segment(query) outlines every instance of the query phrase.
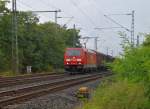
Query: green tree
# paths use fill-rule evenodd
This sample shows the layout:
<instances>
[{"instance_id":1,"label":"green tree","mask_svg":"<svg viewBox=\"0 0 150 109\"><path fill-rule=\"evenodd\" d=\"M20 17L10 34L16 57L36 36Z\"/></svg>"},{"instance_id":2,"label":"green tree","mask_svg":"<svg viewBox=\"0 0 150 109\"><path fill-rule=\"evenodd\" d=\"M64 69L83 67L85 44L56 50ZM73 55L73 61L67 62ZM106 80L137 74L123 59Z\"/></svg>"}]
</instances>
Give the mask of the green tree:
<instances>
[{"instance_id":1,"label":"green tree","mask_svg":"<svg viewBox=\"0 0 150 109\"><path fill-rule=\"evenodd\" d=\"M146 46L150 46L150 34L146 34L145 38L146 37L145 43L144 41L143 45Z\"/></svg>"},{"instance_id":2,"label":"green tree","mask_svg":"<svg viewBox=\"0 0 150 109\"><path fill-rule=\"evenodd\" d=\"M0 1L0 14L1 12L0 21L0 61L1 59L0 66L0 71L3 70L10 69L10 61L8 61L12 59L10 57L11 55L11 17L9 11L6 7L6 2L2 1Z\"/></svg>"},{"instance_id":3,"label":"green tree","mask_svg":"<svg viewBox=\"0 0 150 109\"><path fill-rule=\"evenodd\" d=\"M59 25L51 22L41 23L40 23L38 18L37 17L37 16L30 12L17 12L18 25L17 37L18 35L19 56L19 67L21 72L24 72L26 68L28 65L32 66L33 70L33 71L37 72L44 71L48 71L51 67L58 68L62 68L63 66L63 58L64 52L66 47L73 47L73 43L74 43L76 47L80 47L81 45L79 41L80 36L79 34L79 30L69 29L62 27ZM6 71L11 69L12 56L12 15L8 9L6 7L6 3L1 1L0 2L0 12L5 13L0 18L0 67L0 71Z\"/></svg>"},{"instance_id":4,"label":"green tree","mask_svg":"<svg viewBox=\"0 0 150 109\"><path fill-rule=\"evenodd\" d=\"M143 83L147 89L147 93L150 97L149 91L150 93L150 87L149 89L150 83L150 51L149 42L150 40L149 35L146 35L146 39L144 43L142 44L144 45L142 45L137 48L130 48L126 51L125 52L124 56L121 58L116 59L113 64L113 71L117 73L118 77L118 79L125 80L127 80L131 82L139 83Z\"/></svg>"}]
</instances>

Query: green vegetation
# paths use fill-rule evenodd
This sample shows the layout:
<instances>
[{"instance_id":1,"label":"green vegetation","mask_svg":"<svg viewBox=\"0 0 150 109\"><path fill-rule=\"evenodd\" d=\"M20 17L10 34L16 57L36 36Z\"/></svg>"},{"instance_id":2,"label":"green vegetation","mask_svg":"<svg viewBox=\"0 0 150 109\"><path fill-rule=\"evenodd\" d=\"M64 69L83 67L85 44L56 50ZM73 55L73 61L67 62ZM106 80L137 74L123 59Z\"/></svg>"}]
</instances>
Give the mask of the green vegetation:
<instances>
[{"instance_id":1,"label":"green vegetation","mask_svg":"<svg viewBox=\"0 0 150 109\"><path fill-rule=\"evenodd\" d=\"M20 72L25 72L26 68L26 66L32 66L32 71L35 72L41 72L51 71L54 69L62 69L63 65L63 57L64 51L66 47L72 47L74 42L75 47L76 46L81 46L79 40L80 36L79 34L79 30L71 29L67 29L67 27L63 27L57 24L51 22L41 23L39 21L38 17L32 13L30 12L19 12L17 13L18 21L18 30L17 32L18 36L19 56L19 68ZM7 72L11 71L12 67L12 56L12 27L13 29L12 25L12 14L9 9L6 8L5 3L0 0L0 13L4 13L3 14L0 18L0 72ZM12 75L12 73L9 74Z\"/></svg>"},{"instance_id":2,"label":"green vegetation","mask_svg":"<svg viewBox=\"0 0 150 109\"><path fill-rule=\"evenodd\" d=\"M148 34L147 33L145 42L140 46L136 48L133 47L126 43L129 41L124 41L123 46L125 52L123 56L118 58L111 65L113 72L115 72L115 77L111 78L112 79L111 81L103 82L97 89L94 93L92 100L91 100L84 105L83 109L150 109L150 34Z\"/></svg>"},{"instance_id":3,"label":"green vegetation","mask_svg":"<svg viewBox=\"0 0 150 109\"><path fill-rule=\"evenodd\" d=\"M124 81L119 81L121 82L116 82L111 84L109 83L106 84L106 83L98 88L94 94L94 96L92 100L90 102L86 103L83 109L149 109L148 106L148 99L144 94L145 90L143 85L139 84L135 84L126 82Z\"/></svg>"}]
</instances>

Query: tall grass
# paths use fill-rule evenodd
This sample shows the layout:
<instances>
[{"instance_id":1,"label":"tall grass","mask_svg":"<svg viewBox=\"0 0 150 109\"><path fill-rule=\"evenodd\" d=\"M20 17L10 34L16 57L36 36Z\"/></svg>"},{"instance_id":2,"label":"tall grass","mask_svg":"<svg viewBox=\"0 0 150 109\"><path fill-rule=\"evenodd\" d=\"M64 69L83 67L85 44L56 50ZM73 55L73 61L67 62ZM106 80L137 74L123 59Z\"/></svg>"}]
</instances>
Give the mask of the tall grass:
<instances>
[{"instance_id":1,"label":"tall grass","mask_svg":"<svg viewBox=\"0 0 150 109\"><path fill-rule=\"evenodd\" d=\"M148 97L145 96L145 89L143 85L142 84L130 83L126 81L119 81L111 84L109 83L106 84L106 83L99 87L95 92L93 96L93 99L89 102L84 105L83 109L149 109L149 104Z\"/></svg>"}]
</instances>

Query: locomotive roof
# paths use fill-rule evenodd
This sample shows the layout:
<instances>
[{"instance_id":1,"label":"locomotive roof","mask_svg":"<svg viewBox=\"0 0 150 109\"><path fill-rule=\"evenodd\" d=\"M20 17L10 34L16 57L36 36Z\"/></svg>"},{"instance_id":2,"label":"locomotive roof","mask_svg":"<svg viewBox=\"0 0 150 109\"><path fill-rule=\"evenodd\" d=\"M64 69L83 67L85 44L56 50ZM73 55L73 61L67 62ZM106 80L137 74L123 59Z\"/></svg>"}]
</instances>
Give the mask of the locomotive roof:
<instances>
[{"instance_id":1,"label":"locomotive roof","mask_svg":"<svg viewBox=\"0 0 150 109\"><path fill-rule=\"evenodd\" d=\"M65 49L72 50L70 49L75 50L82 50L91 52L95 52L95 51L90 49L84 48L67 48Z\"/></svg>"},{"instance_id":2,"label":"locomotive roof","mask_svg":"<svg viewBox=\"0 0 150 109\"><path fill-rule=\"evenodd\" d=\"M92 53L101 54L101 55L106 56L110 58L115 58L111 56L97 51L91 49L83 48L65 48L69 50L70 49L74 50L72 49L77 50L82 50L87 51Z\"/></svg>"}]
</instances>

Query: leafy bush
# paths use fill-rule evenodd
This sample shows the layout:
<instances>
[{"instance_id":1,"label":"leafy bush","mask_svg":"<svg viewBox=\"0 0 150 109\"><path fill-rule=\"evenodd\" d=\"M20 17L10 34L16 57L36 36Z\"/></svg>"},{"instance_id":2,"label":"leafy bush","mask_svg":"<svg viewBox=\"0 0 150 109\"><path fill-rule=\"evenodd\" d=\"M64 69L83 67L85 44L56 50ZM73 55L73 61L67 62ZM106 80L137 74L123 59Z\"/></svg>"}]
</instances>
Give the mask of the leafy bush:
<instances>
[{"instance_id":1,"label":"leafy bush","mask_svg":"<svg viewBox=\"0 0 150 109\"><path fill-rule=\"evenodd\" d=\"M125 51L124 55L120 58L116 59L111 66L113 70L116 74L115 82L112 82L112 84L108 83L103 84L102 86L97 89L92 100L90 102L86 103L83 109L150 109L150 35L146 35L146 41L140 47L136 48L132 46L123 46L123 47Z\"/></svg>"},{"instance_id":2,"label":"leafy bush","mask_svg":"<svg viewBox=\"0 0 150 109\"><path fill-rule=\"evenodd\" d=\"M148 82L150 79L150 48L148 47L140 47L142 48L137 48L132 50L131 52L127 53L126 53L125 57L121 59L117 59L113 64L114 65L113 67L113 71L118 73L121 78L135 81L144 81Z\"/></svg>"},{"instance_id":3,"label":"leafy bush","mask_svg":"<svg viewBox=\"0 0 150 109\"><path fill-rule=\"evenodd\" d=\"M106 83L102 85L98 88L94 94L94 95L93 99L84 106L83 109L150 109L150 104L149 106L148 102L149 104L148 99L144 94L145 94L145 89L143 85L141 84L134 83L130 83L125 81L121 81L110 84L111 83Z\"/></svg>"},{"instance_id":4,"label":"leafy bush","mask_svg":"<svg viewBox=\"0 0 150 109\"><path fill-rule=\"evenodd\" d=\"M150 47L147 47L143 46L145 47L136 48L131 51L127 53L126 54L123 59L117 59L113 64L113 71L117 73L118 77L118 79L122 80L126 80L134 82L140 82L144 83L145 86L147 86L147 93L150 97L150 86L149 88L150 84Z\"/></svg>"}]
</instances>

